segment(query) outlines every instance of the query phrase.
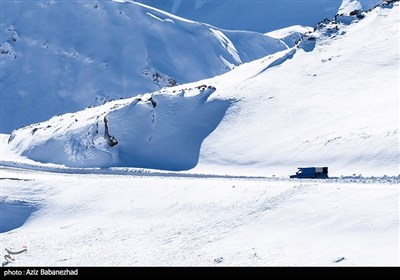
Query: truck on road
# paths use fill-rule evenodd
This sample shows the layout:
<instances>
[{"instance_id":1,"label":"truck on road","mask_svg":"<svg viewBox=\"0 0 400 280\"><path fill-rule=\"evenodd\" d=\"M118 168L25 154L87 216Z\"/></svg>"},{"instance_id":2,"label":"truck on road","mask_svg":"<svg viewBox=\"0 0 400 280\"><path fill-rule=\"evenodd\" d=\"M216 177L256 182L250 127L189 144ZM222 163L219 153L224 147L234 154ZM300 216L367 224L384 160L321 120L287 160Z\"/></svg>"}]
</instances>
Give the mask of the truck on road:
<instances>
[{"instance_id":1,"label":"truck on road","mask_svg":"<svg viewBox=\"0 0 400 280\"><path fill-rule=\"evenodd\" d=\"M298 170L295 175L291 175L290 178L307 178L324 179L328 178L328 167L299 167Z\"/></svg>"}]
</instances>

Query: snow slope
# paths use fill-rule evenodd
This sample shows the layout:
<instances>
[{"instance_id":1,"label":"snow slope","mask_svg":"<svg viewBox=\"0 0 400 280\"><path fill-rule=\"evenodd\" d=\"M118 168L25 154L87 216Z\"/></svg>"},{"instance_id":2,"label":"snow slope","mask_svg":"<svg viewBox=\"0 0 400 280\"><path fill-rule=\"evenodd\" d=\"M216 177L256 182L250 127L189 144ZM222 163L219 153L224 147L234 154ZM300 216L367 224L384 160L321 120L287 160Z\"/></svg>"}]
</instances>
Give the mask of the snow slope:
<instances>
[{"instance_id":1,"label":"snow slope","mask_svg":"<svg viewBox=\"0 0 400 280\"><path fill-rule=\"evenodd\" d=\"M308 33L297 46L241 66L221 76L189 85L185 85L126 100L120 100L72 114L55 117L46 122L32 125L13 132L8 147L18 154L37 161L57 163L77 167L91 167L124 166L181 170L195 168L194 172L228 174L254 174L258 175L289 174L298 166L329 166L331 174L336 176L356 174L371 175L399 175L399 169L399 55L398 51L399 33L399 5L397 1L392 7L377 8L363 15L363 20L353 16L354 23L347 25L340 22L340 16L334 21L321 22L313 33ZM350 17L343 17L344 22L349 22Z\"/></svg>"},{"instance_id":2,"label":"snow slope","mask_svg":"<svg viewBox=\"0 0 400 280\"><path fill-rule=\"evenodd\" d=\"M310 52L297 51L293 58L276 67L268 68L268 59L252 63L261 63L265 68L261 74L233 85L227 82L234 72L221 76L221 82L214 82L222 96L236 96L240 101L231 106L220 126L203 143L200 161L198 167L223 172L236 165L241 172L251 172L254 167L260 168L257 173L281 170L283 174L290 174L290 167L299 166L329 166L332 173L337 175L358 173L367 174L389 174L398 175L400 171L399 130L399 9L398 1L393 8L378 8L365 15L365 18L349 26L339 25L337 34L335 24L329 23L321 26L314 36L318 37L316 47ZM323 35L334 31L332 38ZM226 82L227 88L222 88Z\"/></svg>"},{"instance_id":3,"label":"snow slope","mask_svg":"<svg viewBox=\"0 0 400 280\"><path fill-rule=\"evenodd\" d=\"M312 26L324 18L331 18L338 13L339 7L341 13L344 9L361 8L365 10L372 8L382 0L329 0L287 1L265 0L252 1L238 0L175 0L164 1L154 0L139 0L139 1L183 17L198 21L206 22L226 29L249 30L260 32L266 32L287 27L293 25L301 25Z\"/></svg>"},{"instance_id":4,"label":"snow slope","mask_svg":"<svg viewBox=\"0 0 400 280\"><path fill-rule=\"evenodd\" d=\"M15 169L1 169L2 197L1 206L8 211L27 210L13 218L24 226L0 233L2 248L18 252L25 246L29 252L15 256L15 261L6 266L219 266L399 266L399 185L380 183L362 184L325 181L298 181L184 178L96 175L63 175ZM2 211L0 215L10 214Z\"/></svg>"},{"instance_id":5,"label":"snow slope","mask_svg":"<svg viewBox=\"0 0 400 280\"><path fill-rule=\"evenodd\" d=\"M215 100L207 102L208 97L214 92L214 88L188 90L177 95L163 94L145 95L130 99L107 103L99 107L89 108L81 112L54 117L50 120L35 127L29 126L14 134L10 143L29 157L38 161L62 164L77 167L98 166L102 167L115 166L132 166L173 170L186 170L192 168L197 164L201 143L218 125L230 104L230 100ZM114 138L119 142L115 146L111 143ZM23 136L30 141L21 141ZM48 151L43 154L43 148Z\"/></svg>"},{"instance_id":6,"label":"snow slope","mask_svg":"<svg viewBox=\"0 0 400 280\"><path fill-rule=\"evenodd\" d=\"M208 25L190 21L137 3L122 1L2 1L0 53L1 59L1 118L0 132L7 133L20 126L47 119L58 114L80 110L88 106L102 104L105 100L124 98L141 93L154 91L166 86L191 82L221 74L242 63L250 61L286 48L285 43L258 33L241 31L236 32L223 30Z\"/></svg>"}]
</instances>

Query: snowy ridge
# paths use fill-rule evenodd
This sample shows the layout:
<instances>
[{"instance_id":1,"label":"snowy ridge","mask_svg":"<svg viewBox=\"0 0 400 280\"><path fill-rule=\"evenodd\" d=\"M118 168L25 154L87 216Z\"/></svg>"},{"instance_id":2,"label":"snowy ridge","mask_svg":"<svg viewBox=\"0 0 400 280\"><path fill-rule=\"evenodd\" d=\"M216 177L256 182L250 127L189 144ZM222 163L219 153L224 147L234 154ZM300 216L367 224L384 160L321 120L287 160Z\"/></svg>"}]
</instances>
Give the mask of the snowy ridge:
<instances>
[{"instance_id":1,"label":"snowy ridge","mask_svg":"<svg viewBox=\"0 0 400 280\"><path fill-rule=\"evenodd\" d=\"M200 80L224 73L242 63L251 61L287 48L282 41L254 32L222 30L209 25L183 19L168 13L131 1L46 1L2 1L1 34L0 50L2 73L1 81L2 85L1 118L0 132L7 133L14 129L34 122L43 121L55 115L80 110L88 106L100 105L109 100L130 97L140 93L151 92L165 87Z\"/></svg>"}]
</instances>

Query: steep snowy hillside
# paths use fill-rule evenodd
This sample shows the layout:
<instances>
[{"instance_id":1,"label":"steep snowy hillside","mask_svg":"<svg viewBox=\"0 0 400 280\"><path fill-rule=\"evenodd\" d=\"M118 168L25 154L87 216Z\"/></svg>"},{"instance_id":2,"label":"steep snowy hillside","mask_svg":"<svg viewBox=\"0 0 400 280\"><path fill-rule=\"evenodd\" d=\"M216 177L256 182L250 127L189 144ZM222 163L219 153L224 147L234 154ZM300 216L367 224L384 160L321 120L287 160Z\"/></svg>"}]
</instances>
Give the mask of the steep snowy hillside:
<instances>
[{"instance_id":1,"label":"steep snowy hillside","mask_svg":"<svg viewBox=\"0 0 400 280\"><path fill-rule=\"evenodd\" d=\"M35 122L45 120L58 114L80 110L88 106L101 104L106 100L128 97L141 93L154 91L166 86L191 82L221 74L238 65L284 49L286 45L280 41L254 32L235 32L222 30L203 24L186 20L141 4L124 1L1 1L1 44L0 48L1 62L1 121L0 132L8 133L13 129Z\"/></svg>"},{"instance_id":2,"label":"steep snowy hillside","mask_svg":"<svg viewBox=\"0 0 400 280\"><path fill-rule=\"evenodd\" d=\"M367 175L399 175L399 54L398 50L399 34L399 1L392 4L386 4L367 13L357 13L351 16L339 16L333 21L323 21L294 47L243 65L223 75L193 84L181 86L125 100L120 100L72 114L55 117L46 122L32 125L13 132L9 140L9 147L19 154L34 160L81 167L90 166L125 166L183 170L196 167L193 171L227 174L289 174L298 166L329 166L331 175L349 175L353 173Z\"/></svg>"},{"instance_id":3,"label":"steep snowy hillside","mask_svg":"<svg viewBox=\"0 0 400 280\"><path fill-rule=\"evenodd\" d=\"M388 8L377 8L367 14L363 14L364 18L348 26L331 22L321 23L314 34L309 38L317 37L316 47L310 52L297 51L293 58L276 67L268 67L268 59L254 62L264 64L261 74L237 84L229 84L230 77L234 72L221 76L220 81L213 82L221 96L235 97L241 100L230 107L222 123L203 143L198 170L219 170L222 174L236 165L236 172L265 174L290 174L294 166L329 166L332 175L351 174L378 175L391 174L396 175L400 174L399 127L399 1L395 3L383 6ZM350 21L345 17L337 17L337 20Z\"/></svg>"},{"instance_id":4,"label":"steep snowy hillside","mask_svg":"<svg viewBox=\"0 0 400 280\"><path fill-rule=\"evenodd\" d=\"M260 0L256 1L234 0L227 1L223 0L172 0L168 1L150 0L140 0L137 2L142 2L169 12L194 20L206 22L223 28L243 30L251 30L261 32L266 32L294 25L305 25L312 26L324 18L331 18L338 12L338 8L342 12L349 8L358 8L369 9L383 1L379 0L328 0L290 1Z\"/></svg>"}]
</instances>

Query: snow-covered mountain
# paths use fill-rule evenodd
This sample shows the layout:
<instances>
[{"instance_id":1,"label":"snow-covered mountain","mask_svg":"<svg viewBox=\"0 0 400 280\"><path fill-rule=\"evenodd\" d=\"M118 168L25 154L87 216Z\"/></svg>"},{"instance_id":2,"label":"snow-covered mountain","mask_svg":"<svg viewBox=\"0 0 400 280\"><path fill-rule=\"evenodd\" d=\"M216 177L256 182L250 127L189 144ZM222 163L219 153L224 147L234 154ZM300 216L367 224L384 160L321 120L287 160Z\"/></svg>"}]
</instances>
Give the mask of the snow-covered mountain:
<instances>
[{"instance_id":1,"label":"snow-covered mountain","mask_svg":"<svg viewBox=\"0 0 400 280\"><path fill-rule=\"evenodd\" d=\"M287 27L293 25L303 25L312 26L324 18L332 18L338 11L343 12L347 9L362 9L366 10L371 8L383 1L379 0L331 0L287 1L265 0L252 1L236 0L173 0L164 1L154 0L138 0L138 1L193 20L205 22L227 29L250 30L261 32L267 32Z\"/></svg>"},{"instance_id":2,"label":"snow-covered mountain","mask_svg":"<svg viewBox=\"0 0 400 280\"><path fill-rule=\"evenodd\" d=\"M208 25L190 21L137 3L125 1L1 1L1 44L0 48L1 62L1 125L0 132L8 132L23 125L45 120L54 115L83 109L88 106L101 104L106 100L128 97L141 93L154 91L166 86L191 82L210 77L226 72L235 66L287 48L283 42L258 33L241 31L236 32L223 30Z\"/></svg>"},{"instance_id":3,"label":"snow-covered mountain","mask_svg":"<svg viewBox=\"0 0 400 280\"><path fill-rule=\"evenodd\" d=\"M31 125L13 132L9 140L9 147L19 154L40 162L48 162L80 167L130 166L171 170L185 170L195 168L192 172L209 172L225 174L289 174L297 165L329 166L333 175L360 173L367 175L399 174L399 109L398 105L399 79L399 54L398 50L399 34L399 1L389 4L384 4L366 13L338 16L332 21L326 20L318 24L314 31L310 31L293 47L240 66L225 74L214 78L138 96L130 99L109 102L101 106L78 112L55 117L46 122ZM291 32L284 31L274 33L276 37L284 37Z\"/></svg>"}]
</instances>

